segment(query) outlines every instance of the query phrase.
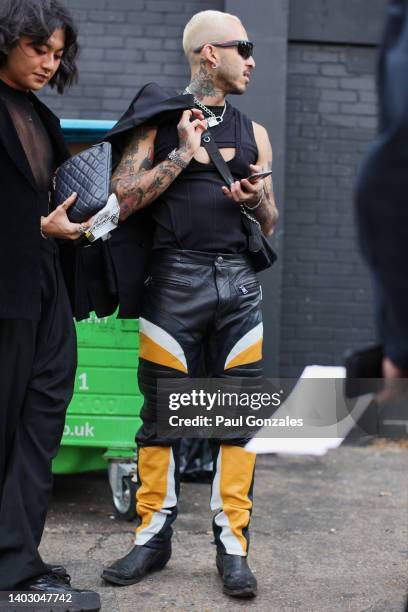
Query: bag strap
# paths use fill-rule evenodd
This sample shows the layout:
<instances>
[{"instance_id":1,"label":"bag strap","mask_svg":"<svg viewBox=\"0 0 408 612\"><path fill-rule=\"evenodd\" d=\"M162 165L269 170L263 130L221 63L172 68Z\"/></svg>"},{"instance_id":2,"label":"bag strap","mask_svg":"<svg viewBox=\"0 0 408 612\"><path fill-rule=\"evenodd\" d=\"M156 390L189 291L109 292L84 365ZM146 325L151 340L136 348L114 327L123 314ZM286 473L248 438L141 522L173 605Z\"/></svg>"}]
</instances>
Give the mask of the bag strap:
<instances>
[{"instance_id":1,"label":"bag strap","mask_svg":"<svg viewBox=\"0 0 408 612\"><path fill-rule=\"evenodd\" d=\"M227 164L221 154L217 145L208 129L202 135L202 144L224 181L225 181L229 187L235 181ZM243 224L248 237L248 247L249 251L254 253L259 251L262 247L261 229L260 224L253 216L249 214L243 205L241 203L240 208Z\"/></svg>"},{"instance_id":2,"label":"bag strap","mask_svg":"<svg viewBox=\"0 0 408 612\"><path fill-rule=\"evenodd\" d=\"M202 135L202 146L206 149L208 154L222 178L227 184L230 187L234 180L231 172L227 164L221 154L217 145L208 129ZM260 224L257 219L250 215L243 205L241 203L240 208L242 214L260 229Z\"/></svg>"},{"instance_id":3,"label":"bag strap","mask_svg":"<svg viewBox=\"0 0 408 612\"><path fill-rule=\"evenodd\" d=\"M213 139L209 129L202 133L202 146L206 149L209 156L210 157L219 173L228 186L230 187L234 180L231 172L227 164L221 154L217 145Z\"/></svg>"}]
</instances>

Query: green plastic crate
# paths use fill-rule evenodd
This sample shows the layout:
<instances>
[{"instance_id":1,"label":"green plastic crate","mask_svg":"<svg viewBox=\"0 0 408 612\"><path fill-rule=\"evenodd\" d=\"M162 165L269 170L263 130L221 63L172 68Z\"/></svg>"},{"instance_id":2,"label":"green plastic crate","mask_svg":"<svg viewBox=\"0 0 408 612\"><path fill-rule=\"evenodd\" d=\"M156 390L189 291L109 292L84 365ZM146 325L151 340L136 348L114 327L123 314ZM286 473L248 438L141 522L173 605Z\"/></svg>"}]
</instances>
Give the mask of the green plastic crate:
<instances>
[{"instance_id":1,"label":"green plastic crate","mask_svg":"<svg viewBox=\"0 0 408 612\"><path fill-rule=\"evenodd\" d=\"M139 415L143 400L137 381L138 350L139 346L138 320L120 320L113 316L99 319L93 314L90 318L76 324L78 341L78 366L76 374L74 395L68 410L61 449L53 464L53 473L73 473L106 468L106 461L112 459L130 459L134 457L135 445L135 434L141 423Z\"/></svg>"}]
</instances>

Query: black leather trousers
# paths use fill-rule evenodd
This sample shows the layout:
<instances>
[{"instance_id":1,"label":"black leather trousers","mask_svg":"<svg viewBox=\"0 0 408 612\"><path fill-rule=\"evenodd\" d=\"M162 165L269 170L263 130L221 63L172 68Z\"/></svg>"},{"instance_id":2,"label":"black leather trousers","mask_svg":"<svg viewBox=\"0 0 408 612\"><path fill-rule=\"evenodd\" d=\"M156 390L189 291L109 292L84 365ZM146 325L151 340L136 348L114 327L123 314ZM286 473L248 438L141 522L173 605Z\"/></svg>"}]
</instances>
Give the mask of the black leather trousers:
<instances>
[{"instance_id":1,"label":"black leather trousers","mask_svg":"<svg viewBox=\"0 0 408 612\"><path fill-rule=\"evenodd\" d=\"M136 543L158 548L171 537L171 525L177 514L176 506L179 489L178 462L179 443L158 435L156 420L158 405L157 383L159 379L203 377L202 366L204 360L206 375L213 377L237 377L260 379L262 371L262 318L260 309L261 291L259 283L246 256L207 253L182 250L164 250L157 253L153 259L140 322L140 343L139 386L144 396L144 405L141 413L143 424L136 437L138 448L138 477L137 508L139 523L136 533ZM252 492L255 456L243 450L244 438L214 444L214 470L211 501L211 509L217 511L213 523L216 544L221 551L246 556L248 549L248 528L252 506Z\"/></svg>"}]
</instances>

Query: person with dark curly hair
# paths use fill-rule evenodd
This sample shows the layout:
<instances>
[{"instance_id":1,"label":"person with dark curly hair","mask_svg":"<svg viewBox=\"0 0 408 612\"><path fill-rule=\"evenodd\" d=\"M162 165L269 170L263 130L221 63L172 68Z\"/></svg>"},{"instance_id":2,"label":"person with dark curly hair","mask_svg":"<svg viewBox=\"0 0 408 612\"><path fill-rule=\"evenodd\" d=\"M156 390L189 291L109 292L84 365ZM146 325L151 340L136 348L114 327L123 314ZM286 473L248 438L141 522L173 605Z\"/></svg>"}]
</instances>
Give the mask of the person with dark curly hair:
<instances>
[{"instance_id":1,"label":"person with dark curly hair","mask_svg":"<svg viewBox=\"0 0 408 612\"><path fill-rule=\"evenodd\" d=\"M0 577L0 591L18 590L58 594L65 602L64 610L100 610L100 601L97 593L72 589L65 567L45 564L38 551L43 531L52 483L51 463L59 448L64 426L66 409L72 396L76 364L76 340L71 308L61 270L57 239L75 240L85 228L68 220L67 211L77 195L73 194L55 209L50 196L53 172L69 156L57 117L33 94L48 84L60 93L76 79L77 30L67 10L57 0L13 0L0 3L0 191L1 195L0 252Z\"/></svg>"}]
</instances>

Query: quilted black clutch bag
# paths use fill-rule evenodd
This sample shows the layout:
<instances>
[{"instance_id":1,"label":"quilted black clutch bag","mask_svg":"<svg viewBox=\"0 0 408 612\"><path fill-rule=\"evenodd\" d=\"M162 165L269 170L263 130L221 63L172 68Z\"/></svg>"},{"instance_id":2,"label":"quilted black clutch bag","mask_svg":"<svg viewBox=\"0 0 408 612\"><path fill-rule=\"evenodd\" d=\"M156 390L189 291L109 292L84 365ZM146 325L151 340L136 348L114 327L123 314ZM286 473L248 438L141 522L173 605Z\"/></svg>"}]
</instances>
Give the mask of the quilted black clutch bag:
<instances>
[{"instance_id":1,"label":"quilted black clutch bag","mask_svg":"<svg viewBox=\"0 0 408 612\"><path fill-rule=\"evenodd\" d=\"M102 142L91 147L70 158L57 169L54 178L54 199L56 206L61 204L75 191L78 195L74 203L67 211L68 218L73 222L80 223L88 219L104 207L109 197L109 190L112 168L112 151L110 142Z\"/></svg>"}]
</instances>

